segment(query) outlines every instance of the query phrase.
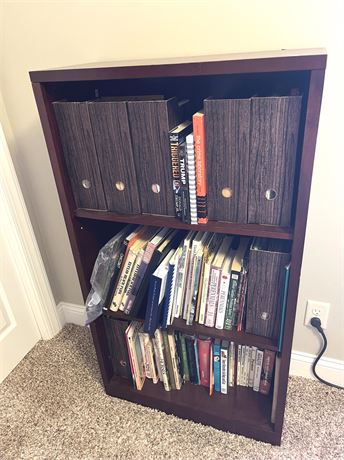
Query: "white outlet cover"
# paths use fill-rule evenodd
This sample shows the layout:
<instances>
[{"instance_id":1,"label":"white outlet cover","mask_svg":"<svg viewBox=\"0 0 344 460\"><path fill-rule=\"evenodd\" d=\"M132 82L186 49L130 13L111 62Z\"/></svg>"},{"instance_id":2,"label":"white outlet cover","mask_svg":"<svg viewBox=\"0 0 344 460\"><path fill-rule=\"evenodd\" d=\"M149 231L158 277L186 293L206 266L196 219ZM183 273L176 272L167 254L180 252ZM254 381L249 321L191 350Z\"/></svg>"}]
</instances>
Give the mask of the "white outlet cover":
<instances>
[{"instance_id":1,"label":"white outlet cover","mask_svg":"<svg viewBox=\"0 0 344 460\"><path fill-rule=\"evenodd\" d=\"M327 303L318 301L308 300L307 303L305 318L304 323L306 326L313 327L310 322L312 317L319 317L321 321L321 327L325 330L327 326L327 322L330 308L330 303Z\"/></svg>"}]
</instances>

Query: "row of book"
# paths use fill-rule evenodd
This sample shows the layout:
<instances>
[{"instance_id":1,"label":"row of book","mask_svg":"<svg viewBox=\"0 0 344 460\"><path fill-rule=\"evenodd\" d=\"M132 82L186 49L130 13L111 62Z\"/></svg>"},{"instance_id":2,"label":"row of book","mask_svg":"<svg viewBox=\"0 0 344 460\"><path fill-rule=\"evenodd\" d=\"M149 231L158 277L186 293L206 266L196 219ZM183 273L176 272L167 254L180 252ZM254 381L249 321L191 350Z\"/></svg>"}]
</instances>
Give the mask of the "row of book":
<instances>
[{"instance_id":1,"label":"row of book","mask_svg":"<svg viewBox=\"0 0 344 460\"><path fill-rule=\"evenodd\" d=\"M255 223L286 226L291 225L293 197L302 96L297 95L266 97L255 97L244 99L220 99L212 98L200 99L198 108L204 111L194 112L195 103L175 97L166 99L161 95L106 97L88 101L54 101L53 105L61 145L75 201L76 207L111 211L123 214L137 214L176 215L188 223L205 223L207 219L243 223Z\"/></svg>"},{"instance_id":2,"label":"row of book","mask_svg":"<svg viewBox=\"0 0 344 460\"><path fill-rule=\"evenodd\" d=\"M289 269L289 242L259 238L240 237L208 232L185 231L145 226L134 226L128 225L115 236L112 257L114 264L106 307L114 311L121 311L134 317L140 316L145 318L144 330L152 336L157 328L172 325L175 318L183 318L189 326L195 322L210 327L247 332L279 340L281 346Z\"/></svg>"},{"instance_id":3,"label":"row of book","mask_svg":"<svg viewBox=\"0 0 344 460\"><path fill-rule=\"evenodd\" d=\"M201 111L194 114L191 121L186 121L170 131L169 135L171 158L172 180L175 203L175 209L176 215L183 222L189 224L204 224L208 222L207 199L206 161L205 152L205 128L204 113Z\"/></svg>"},{"instance_id":4,"label":"row of book","mask_svg":"<svg viewBox=\"0 0 344 460\"><path fill-rule=\"evenodd\" d=\"M114 372L126 378L131 378L136 389L141 390L147 377L155 384L162 381L165 391L180 390L183 384L188 382L208 388L210 396L215 391L226 395L234 386L243 386L266 395L270 393L275 361L276 352L269 350L261 350L253 346L237 345L233 342L205 337L198 337L181 333L177 331L165 331L157 328L152 337L144 331L142 323L135 321L129 322L107 318L106 324L110 355L113 363ZM117 371L118 367L122 367L121 371Z\"/></svg>"}]
</instances>

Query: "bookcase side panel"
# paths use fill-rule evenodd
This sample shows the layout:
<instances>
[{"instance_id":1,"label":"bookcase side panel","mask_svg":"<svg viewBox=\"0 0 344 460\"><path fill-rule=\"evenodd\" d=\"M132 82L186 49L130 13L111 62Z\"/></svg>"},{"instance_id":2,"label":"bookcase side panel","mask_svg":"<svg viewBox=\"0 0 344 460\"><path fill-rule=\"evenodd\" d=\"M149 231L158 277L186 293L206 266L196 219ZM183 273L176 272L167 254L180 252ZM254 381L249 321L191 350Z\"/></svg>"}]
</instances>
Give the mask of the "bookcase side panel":
<instances>
[{"instance_id":1,"label":"bookcase side panel","mask_svg":"<svg viewBox=\"0 0 344 460\"><path fill-rule=\"evenodd\" d=\"M289 368L296 310L301 269L305 235L310 192L314 158L321 103L325 69L311 71L309 90L302 150L302 156L300 170L294 232L294 238L292 247L290 281L288 291L288 298L286 312L279 381L278 397L276 409L276 417L275 428L278 433L282 432L288 381Z\"/></svg>"},{"instance_id":2,"label":"bookcase side panel","mask_svg":"<svg viewBox=\"0 0 344 460\"><path fill-rule=\"evenodd\" d=\"M86 230L83 226L79 224L74 214L75 204L59 140L58 133L51 102L43 84L39 83L33 83L32 85L48 150L63 213L75 262L83 296L85 300L90 288L89 280L86 275L87 271L85 267L93 266L99 248L94 234Z\"/></svg>"}]
</instances>

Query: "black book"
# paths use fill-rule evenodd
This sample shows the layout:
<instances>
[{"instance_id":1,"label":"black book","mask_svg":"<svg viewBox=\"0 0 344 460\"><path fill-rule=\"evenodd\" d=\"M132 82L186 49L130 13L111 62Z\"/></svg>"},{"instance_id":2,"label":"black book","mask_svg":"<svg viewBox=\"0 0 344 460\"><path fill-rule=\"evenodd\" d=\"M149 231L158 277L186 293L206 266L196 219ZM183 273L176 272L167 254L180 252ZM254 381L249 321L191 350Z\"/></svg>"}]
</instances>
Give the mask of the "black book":
<instances>
[{"instance_id":1,"label":"black book","mask_svg":"<svg viewBox=\"0 0 344 460\"><path fill-rule=\"evenodd\" d=\"M195 350L194 341L195 343L195 338L194 336L184 335L185 339L187 356L188 366L189 370L190 382L194 384L199 384L200 382L199 381L197 367Z\"/></svg>"}]
</instances>

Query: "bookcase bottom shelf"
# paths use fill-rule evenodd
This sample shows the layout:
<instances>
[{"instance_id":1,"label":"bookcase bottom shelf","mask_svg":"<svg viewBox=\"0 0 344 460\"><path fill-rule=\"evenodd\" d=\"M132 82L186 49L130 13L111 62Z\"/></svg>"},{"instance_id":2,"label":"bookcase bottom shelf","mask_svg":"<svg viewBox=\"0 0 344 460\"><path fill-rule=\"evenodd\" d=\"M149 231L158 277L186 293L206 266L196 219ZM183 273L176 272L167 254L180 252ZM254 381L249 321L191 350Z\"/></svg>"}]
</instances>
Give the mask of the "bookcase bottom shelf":
<instances>
[{"instance_id":1,"label":"bookcase bottom shelf","mask_svg":"<svg viewBox=\"0 0 344 460\"><path fill-rule=\"evenodd\" d=\"M217 393L210 397L206 388L188 383L183 385L181 390L177 391L166 392L160 383L155 385L148 379L141 391L136 390L129 381L116 376L114 376L106 386L106 393L112 396L160 410L168 414L172 414L184 419L190 420L222 430L249 437L276 445L280 445L280 434L274 430L274 426L270 423L271 407L271 398L255 392L251 389L240 387L233 388L227 396Z\"/></svg>"}]
</instances>

